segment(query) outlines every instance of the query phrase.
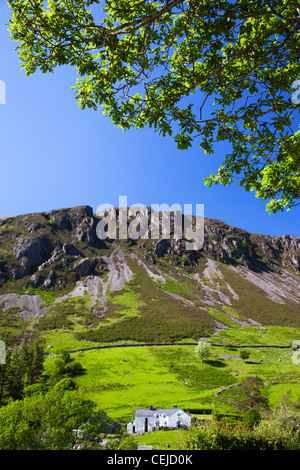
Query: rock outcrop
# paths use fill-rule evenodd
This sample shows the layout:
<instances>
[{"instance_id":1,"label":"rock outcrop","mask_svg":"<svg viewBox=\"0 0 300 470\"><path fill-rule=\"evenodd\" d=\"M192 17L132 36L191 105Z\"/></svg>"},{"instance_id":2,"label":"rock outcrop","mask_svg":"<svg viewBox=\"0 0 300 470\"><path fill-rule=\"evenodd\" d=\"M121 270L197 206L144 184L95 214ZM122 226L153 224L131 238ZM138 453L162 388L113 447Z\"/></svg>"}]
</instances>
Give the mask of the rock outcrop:
<instances>
[{"instance_id":1,"label":"rock outcrop","mask_svg":"<svg viewBox=\"0 0 300 470\"><path fill-rule=\"evenodd\" d=\"M104 260L93 251L103 248L112 241L105 242L96 236L96 227L99 220L94 214L91 207L84 206L67 209L54 210L38 214L31 214L0 220L0 230L1 234L0 283L10 280L18 280L30 275L33 286L54 286L57 278L55 274L56 270L72 272L79 277L92 274L103 269ZM283 268L300 273L300 239L289 235L273 237L267 235L253 234L215 219L205 219L204 228L204 244L201 250L186 250L186 240L174 238L174 213L170 214L170 239L151 240L143 257L153 264L157 258L166 258L173 265L196 267L200 258L208 257L226 264L244 266L254 271L272 270L279 272ZM150 209L149 211L149 232L151 236ZM133 240L130 246L135 246L137 241ZM184 217L181 222L184 226Z\"/></svg>"}]
</instances>

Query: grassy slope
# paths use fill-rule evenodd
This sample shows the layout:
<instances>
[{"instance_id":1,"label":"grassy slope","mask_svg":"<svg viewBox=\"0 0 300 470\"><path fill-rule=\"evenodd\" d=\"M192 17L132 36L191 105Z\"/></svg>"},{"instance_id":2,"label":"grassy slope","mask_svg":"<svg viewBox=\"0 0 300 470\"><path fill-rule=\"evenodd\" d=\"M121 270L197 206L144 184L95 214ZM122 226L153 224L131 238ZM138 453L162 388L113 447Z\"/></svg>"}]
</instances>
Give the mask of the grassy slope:
<instances>
[{"instance_id":1,"label":"grassy slope","mask_svg":"<svg viewBox=\"0 0 300 470\"><path fill-rule=\"evenodd\" d=\"M73 349L114 342L152 342L179 341L185 338L196 340L203 336L210 336L214 331L216 320L230 328L221 332L225 339L237 331L234 342L242 342L249 329L236 329L237 321L252 319L268 326L275 325L298 327L299 315L290 313L290 306L273 302L259 289L242 278L225 266L218 264L224 274L240 297L238 301L232 300L232 306L220 305L216 307L205 306L195 295L201 295L199 284L192 277L184 275L184 269L168 265L168 283L155 282L142 266L133 261L130 256L126 256L126 260L133 273L133 278L121 292L108 292L108 307L103 318L97 320L91 315L88 296L84 299L79 298L65 301L55 307L38 323L37 327L45 338L47 343L62 349ZM248 338L249 343L264 344L263 330L253 329L253 334ZM179 295L188 300L194 300L192 305L172 297L169 293ZM166 269L166 263L162 260L157 264L161 270ZM45 301L50 300L53 294L49 293ZM174 283L174 276L179 282Z\"/></svg>"},{"instance_id":2,"label":"grassy slope","mask_svg":"<svg viewBox=\"0 0 300 470\"><path fill-rule=\"evenodd\" d=\"M212 358L202 365L193 353L193 346L164 347L153 347L104 349L80 352L76 356L86 370L86 374L76 379L82 393L94 401L112 417L125 424L131 420L135 408L148 406L171 407L174 403L183 408L216 408L220 411L233 411L230 407L214 395L217 390L243 380L248 376L257 375L264 379L270 404L276 404L281 396L289 389L295 398L300 391L299 368L291 362L290 350L280 349L249 348L250 358L247 362L226 356L239 356L240 349L212 347ZM254 315L259 312L260 291L254 287L254 294L258 296L258 304L243 303L250 296L248 283L238 288L239 278L235 280L233 272L231 283L243 299L229 307L213 308L206 310L183 304L169 296L164 290L189 298L192 292L197 291L197 283L184 277L180 287L171 280L167 285L156 283L150 278L142 266L135 264L128 258L128 262L135 275L122 292L109 292L109 304L104 320L87 329L85 325L85 318L88 313L88 297L76 307L76 301L71 315L67 308L62 316L70 324L54 329L47 329L47 322L42 332L47 344L51 344L54 350L65 349L77 349L103 344L128 342L194 340L206 333L214 343L253 345L287 345L298 338L298 327L267 326L266 330L252 326L240 328L226 314L240 320L247 318L250 312ZM232 327L219 332L219 336L213 336L213 317ZM281 316L282 305L274 306L274 321ZM267 299L262 310L269 312L274 303ZM182 272L177 268L170 268L170 276Z\"/></svg>"},{"instance_id":3,"label":"grassy slope","mask_svg":"<svg viewBox=\"0 0 300 470\"><path fill-rule=\"evenodd\" d=\"M220 411L233 411L214 395L217 390L234 383L239 382L250 376L257 375L265 380L266 392L272 405L276 404L281 396L289 389L295 398L300 391L299 366L292 363L289 349L261 348L249 348L250 358L245 362L238 358L239 350L226 347L211 347L211 359L202 364L195 356L193 346L152 346L137 348L121 348L86 351L74 354L86 370L85 374L75 379L84 396L94 401L112 417L126 424L130 421L135 408L147 407L151 404L160 407L171 407L174 403L183 408L216 408ZM276 331L276 339L278 343L285 344L298 333L296 329L285 329ZM270 328L264 335L265 344L272 344L274 340L274 329ZM254 328L250 327L245 330L245 344L258 330ZM240 330L232 330L231 339L240 338Z\"/></svg>"},{"instance_id":4,"label":"grassy slope","mask_svg":"<svg viewBox=\"0 0 300 470\"><path fill-rule=\"evenodd\" d=\"M113 293L105 316L107 320L113 315L119 314L119 320L102 325L84 332L77 337L81 339L103 342L126 341L177 341L184 337L190 337L195 339L202 335L213 332L213 320L205 309L199 309L198 306L189 305L175 299L164 292L165 286L155 282L149 276L143 267L132 261L128 256L127 261L134 274L134 279L127 284L127 290L117 293Z\"/></svg>"}]
</instances>

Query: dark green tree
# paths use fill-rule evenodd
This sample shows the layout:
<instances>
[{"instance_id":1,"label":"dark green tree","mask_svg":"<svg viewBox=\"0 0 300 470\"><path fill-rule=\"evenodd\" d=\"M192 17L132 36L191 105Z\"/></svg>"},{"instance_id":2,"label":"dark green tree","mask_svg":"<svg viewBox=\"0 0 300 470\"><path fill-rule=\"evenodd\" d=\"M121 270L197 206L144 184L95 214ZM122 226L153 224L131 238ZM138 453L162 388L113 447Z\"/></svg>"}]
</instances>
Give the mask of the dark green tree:
<instances>
[{"instance_id":1,"label":"dark green tree","mask_svg":"<svg viewBox=\"0 0 300 470\"><path fill-rule=\"evenodd\" d=\"M190 428L184 437L185 442L183 448L189 450L244 450L299 450L299 439L291 433L286 433L279 427L271 431L268 427L264 428L259 426L248 428L241 423L218 422L213 425L198 428L196 427Z\"/></svg>"},{"instance_id":2,"label":"dark green tree","mask_svg":"<svg viewBox=\"0 0 300 470\"><path fill-rule=\"evenodd\" d=\"M20 358L20 350L19 346L15 346L12 350L11 355L8 359L7 364L7 368L6 389L7 395L15 399L19 399L22 397L22 393L24 385L25 372L22 366Z\"/></svg>"},{"instance_id":3,"label":"dark green tree","mask_svg":"<svg viewBox=\"0 0 300 470\"><path fill-rule=\"evenodd\" d=\"M8 398L17 399L22 399L24 388L43 380L42 376L44 359L42 347L38 344L34 343L29 347L24 340L19 345L15 345L11 351L7 351L6 356L6 363L1 366L0 372L1 376L0 383L0 405L4 403Z\"/></svg>"},{"instance_id":4,"label":"dark green tree","mask_svg":"<svg viewBox=\"0 0 300 470\"><path fill-rule=\"evenodd\" d=\"M43 364L45 359L43 353L43 349L41 345L36 342L31 346L30 351L30 355L28 371L27 375L28 385L31 385L37 382L41 379L41 377L43 370Z\"/></svg>"},{"instance_id":5,"label":"dark green tree","mask_svg":"<svg viewBox=\"0 0 300 470\"><path fill-rule=\"evenodd\" d=\"M6 399L7 393L7 385L8 367L10 356L8 351L6 351L5 356L5 362L4 364L0 364L0 407L4 404Z\"/></svg>"},{"instance_id":6,"label":"dark green tree","mask_svg":"<svg viewBox=\"0 0 300 470\"><path fill-rule=\"evenodd\" d=\"M19 366L22 374L23 386L23 387L27 385L28 383L28 374L30 362L31 360L29 351L28 346L25 340L23 339L18 347L18 354Z\"/></svg>"},{"instance_id":7,"label":"dark green tree","mask_svg":"<svg viewBox=\"0 0 300 470\"><path fill-rule=\"evenodd\" d=\"M250 353L248 351L244 350L243 349L240 353L240 358L244 360L245 360L249 359L250 355Z\"/></svg>"}]
</instances>

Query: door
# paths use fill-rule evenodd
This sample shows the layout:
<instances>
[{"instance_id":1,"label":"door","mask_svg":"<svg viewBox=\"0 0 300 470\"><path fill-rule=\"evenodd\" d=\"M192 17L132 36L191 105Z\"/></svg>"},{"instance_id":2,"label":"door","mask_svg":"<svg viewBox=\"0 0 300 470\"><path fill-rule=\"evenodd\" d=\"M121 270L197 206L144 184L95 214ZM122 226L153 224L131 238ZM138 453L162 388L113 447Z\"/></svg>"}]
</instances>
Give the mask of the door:
<instances>
[{"instance_id":1,"label":"door","mask_svg":"<svg viewBox=\"0 0 300 470\"><path fill-rule=\"evenodd\" d=\"M148 432L148 418L145 418L145 432Z\"/></svg>"}]
</instances>

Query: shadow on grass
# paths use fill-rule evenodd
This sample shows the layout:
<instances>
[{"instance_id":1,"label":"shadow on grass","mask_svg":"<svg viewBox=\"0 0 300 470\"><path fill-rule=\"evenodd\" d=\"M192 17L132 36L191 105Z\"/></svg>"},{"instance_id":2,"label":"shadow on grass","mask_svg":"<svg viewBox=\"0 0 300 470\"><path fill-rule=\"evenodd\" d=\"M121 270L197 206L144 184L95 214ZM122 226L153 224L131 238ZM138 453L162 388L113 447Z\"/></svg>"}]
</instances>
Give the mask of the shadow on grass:
<instances>
[{"instance_id":1,"label":"shadow on grass","mask_svg":"<svg viewBox=\"0 0 300 470\"><path fill-rule=\"evenodd\" d=\"M206 360L205 363L210 365L214 367L220 367L218 368L226 367L227 365L226 363L218 360Z\"/></svg>"}]
</instances>

